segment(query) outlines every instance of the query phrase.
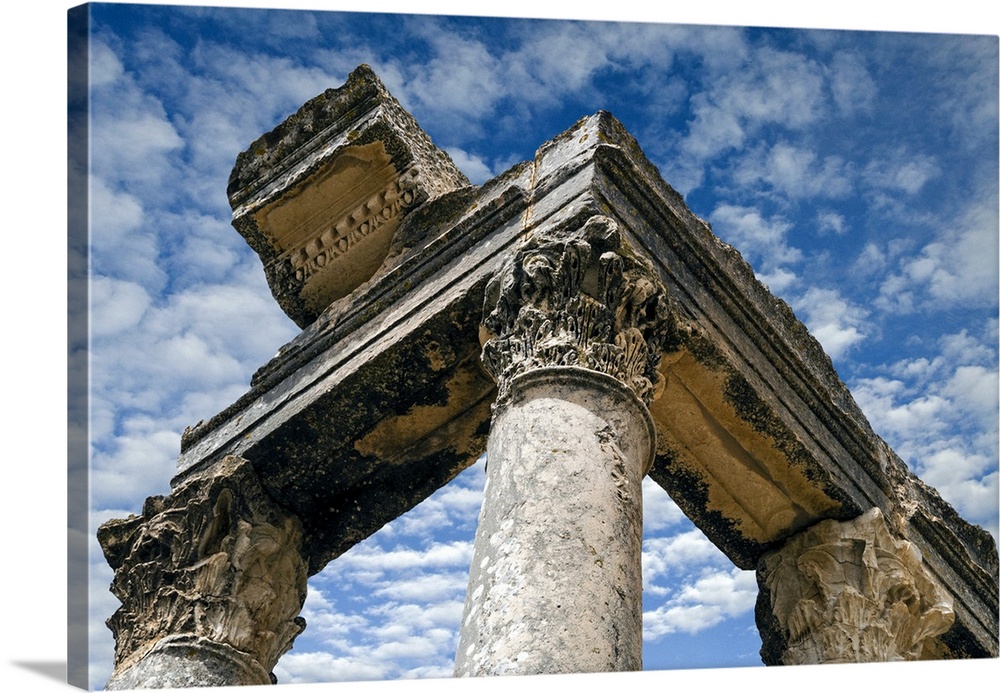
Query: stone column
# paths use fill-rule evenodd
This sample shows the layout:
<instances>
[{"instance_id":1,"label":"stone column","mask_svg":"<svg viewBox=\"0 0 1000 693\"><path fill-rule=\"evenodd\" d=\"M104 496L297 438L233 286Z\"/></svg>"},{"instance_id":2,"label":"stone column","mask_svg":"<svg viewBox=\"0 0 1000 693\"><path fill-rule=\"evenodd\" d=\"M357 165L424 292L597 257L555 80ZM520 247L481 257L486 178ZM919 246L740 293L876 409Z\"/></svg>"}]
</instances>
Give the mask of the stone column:
<instances>
[{"instance_id":1,"label":"stone column","mask_svg":"<svg viewBox=\"0 0 1000 693\"><path fill-rule=\"evenodd\" d=\"M954 621L952 601L925 566L919 550L909 542L892 537L881 511L876 507L850 522L824 521L789 539L781 548L763 555L758 567L759 593L755 616L764 642L761 652L765 665L905 661L933 658L934 639L948 630Z\"/></svg>"},{"instance_id":2,"label":"stone column","mask_svg":"<svg viewBox=\"0 0 1000 693\"><path fill-rule=\"evenodd\" d=\"M594 216L582 226L540 233L524 245L487 289L483 363L499 384L487 452L487 477L455 667L458 676L641 670L641 547L642 531L641 482L654 460L655 433L647 405L658 389L658 360L670 330L667 296L649 268L629 253L612 219Z\"/></svg>"},{"instance_id":3,"label":"stone column","mask_svg":"<svg viewBox=\"0 0 1000 693\"><path fill-rule=\"evenodd\" d=\"M188 478L168 496L147 498L142 515L104 523L97 533L108 562L116 572L111 589L123 604L107 622L116 639L115 669L107 685L107 690L204 686L273 684L272 668L306 624L298 615L306 595L306 564L301 554L302 532L300 520L272 504L248 461L230 456L207 471Z\"/></svg>"}]
</instances>

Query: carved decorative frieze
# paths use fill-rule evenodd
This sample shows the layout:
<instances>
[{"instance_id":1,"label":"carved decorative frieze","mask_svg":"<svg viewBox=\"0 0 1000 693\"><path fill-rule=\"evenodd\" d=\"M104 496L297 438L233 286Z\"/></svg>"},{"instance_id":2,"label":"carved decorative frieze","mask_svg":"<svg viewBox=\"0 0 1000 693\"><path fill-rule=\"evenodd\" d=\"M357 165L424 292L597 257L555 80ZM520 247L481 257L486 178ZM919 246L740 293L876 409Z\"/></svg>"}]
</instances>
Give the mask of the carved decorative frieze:
<instances>
[{"instance_id":1,"label":"carved decorative frieze","mask_svg":"<svg viewBox=\"0 0 1000 693\"><path fill-rule=\"evenodd\" d=\"M630 251L613 219L597 215L578 228L549 230L538 233L523 244L487 287L483 326L486 331L482 359L487 371L498 381L500 402L507 395L512 377L531 369L550 366L576 366L611 375L627 385L647 404L663 389L657 366L672 332L673 318L667 293L650 267Z\"/></svg>"},{"instance_id":2,"label":"carved decorative frieze","mask_svg":"<svg viewBox=\"0 0 1000 693\"><path fill-rule=\"evenodd\" d=\"M247 460L229 456L207 473L191 477L168 496L147 498L142 515L106 522L97 533L108 562L116 572L111 589L123 604L107 622L116 637L115 676L120 676L166 638L186 637L190 642L209 641L212 646L236 649L268 673L306 625L298 615L306 595L306 565L300 554L302 535L300 520L276 507L268 498Z\"/></svg>"},{"instance_id":3,"label":"carved decorative frieze","mask_svg":"<svg viewBox=\"0 0 1000 693\"><path fill-rule=\"evenodd\" d=\"M239 155L230 176L227 192L233 211L233 225L261 258L267 283L282 309L302 328L312 323L326 308L374 277L388 255L394 233L405 216L425 202L471 184L445 152L437 148L367 65L352 71L343 87L327 90L314 98Z\"/></svg>"},{"instance_id":4,"label":"carved decorative frieze","mask_svg":"<svg viewBox=\"0 0 1000 693\"><path fill-rule=\"evenodd\" d=\"M301 247L286 252L282 257L291 261L295 283L305 284L310 278L347 253L369 235L397 219L402 211L412 206L420 194L415 185L416 174L412 169L398 179L390 182L386 190L373 195L337 220L328 223L322 233Z\"/></svg>"},{"instance_id":5,"label":"carved decorative frieze","mask_svg":"<svg viewBox=\"0 0 1000 693\"><path fill-rule=\"evenodd\" d=\"M946 632L955 620L951 597L942 589L924 565L919 550L908 541L893 538L879 509L874 508L848 523L827 520L788 540L782 548L764 555L759 568L758 624L765 642L764 659L767 664L796 664L905 661L922 659L925 645L932 646L932 639Z\"/></svg>"}]
</instances>

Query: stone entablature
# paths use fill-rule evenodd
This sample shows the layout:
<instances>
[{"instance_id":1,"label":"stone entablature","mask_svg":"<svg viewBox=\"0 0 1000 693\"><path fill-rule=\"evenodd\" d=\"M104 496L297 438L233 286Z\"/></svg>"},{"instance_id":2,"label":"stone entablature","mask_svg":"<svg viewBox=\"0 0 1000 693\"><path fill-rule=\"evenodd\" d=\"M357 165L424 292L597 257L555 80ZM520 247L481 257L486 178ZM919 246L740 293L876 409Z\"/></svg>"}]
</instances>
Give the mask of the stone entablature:
<instances>
[{"instance_id":1,"label":"stone entablature","mask_svg":"<svg viewBox=\"0 0 1000 693\"><path fill-rule=\"evenodd\" d=\"M479 361L481 346L497 327L480 327L489 284L521 247L551 228L582 228L591 216L612 218L625 245L651 266L669 295L675 337L658 363L665 390L649 407L657 429L657 452L650 475L739 567L753 570L761 553L823 519L846 520L877 506L895 523L897 535L917 545L949 594L965 595L955 603L956 625L943 636L947 649L972 657L997 654L997 623L983 614L996 614L997 554L989 534L964 522L934 491L920 482L870 427L819 346L786 305L767 291L735 250L718 240L662 179L621 124L604 112L589 116L538 149L535 157L468 193L445 195L413 211L396 234L407 239L387 270L329 308L259 372L250 391L233 406L186 434L179 462L179 479L228 453L250 458L274 496L303 518L314 571L434 491L484 452L496 385ZM392 445L354 446L354 440L372 441L391 431ZM392 505L381 485L402 489ZM394 389L369 387L391 376ZM358 397L366 401L366 418L358 418ZM316 421L336 422L336 427L316 430ZM291 457L297 462L288 468L279 461Z\"/></svg>"},{"instance_id":2,"label":"stone entablature","mask_svg":"<svg viewBox=\"0 0 1000 693\"><path fill-rule=\"evenodd\" d=\"M365 64L353 71L344 86L323 93L307 103L274 130L258 139L238 157L227 188L235 227L260 256L269 286L282 309L302 328L310 324L332 303L371 278L386 258L397 227L407 212L425 201L470 184L445 153L437 148Z\"/></svg>"}]
</instances>

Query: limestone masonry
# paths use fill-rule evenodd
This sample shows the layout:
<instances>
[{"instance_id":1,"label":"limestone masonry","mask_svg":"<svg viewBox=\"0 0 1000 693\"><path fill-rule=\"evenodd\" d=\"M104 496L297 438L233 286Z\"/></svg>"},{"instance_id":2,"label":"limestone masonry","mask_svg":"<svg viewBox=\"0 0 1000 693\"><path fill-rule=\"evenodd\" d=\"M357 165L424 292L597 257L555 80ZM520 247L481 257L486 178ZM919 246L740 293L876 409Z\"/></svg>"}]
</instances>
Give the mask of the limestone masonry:
<instances>
[{"instance_id":1,"label":"limestone masonry","mask_svg":"<svg viewBox=\"0 0 1000 693\"><path fill-rule=\"evenodd\" d=\"M874 433L822 349L783 302L770 294L739 255L690 212L613 115L599 111L540 147L533 158L480 186L472 186L385 89L371 69L361 65L343 87L322 93L239 155L228 186L234 225L260 257L272 294L303 331L255 374L245 395L216 416L185 431L171 494L148 499L141 516L107 522L98 531L122 606L109 621L118 645L110 689L267 683L277 660L301 630L306 577L432 494L487 451L487 481L456 660L456 676L641 670L641 478L649 474L736 566L757 571L760 589L756 612L765 664L998 657L998 565L996 545L988 532L963 520Z\"/></svg>"}]
</instances>

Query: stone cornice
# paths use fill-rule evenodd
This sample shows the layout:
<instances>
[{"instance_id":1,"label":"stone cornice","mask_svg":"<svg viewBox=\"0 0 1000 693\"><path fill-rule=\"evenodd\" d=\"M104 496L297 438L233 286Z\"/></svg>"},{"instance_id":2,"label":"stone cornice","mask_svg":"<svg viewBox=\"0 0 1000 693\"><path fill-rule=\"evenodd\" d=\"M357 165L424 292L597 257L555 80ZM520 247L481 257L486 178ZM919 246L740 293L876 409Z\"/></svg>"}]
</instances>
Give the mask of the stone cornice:
<instances>
[{"instance_id":1,"label":"stone cornice","mask_svg":"<svg viewBox=\"0 0 1000 693\"><path fill-rule=\"evenodd\" d=\"M261 259L268 284L281 309L303 329L308 326L331 304L371 278L383 262L400 221L424 202L469 185L469 181L392 96L367 65L355 69L342 87L328 90L313 99L238 156L226 190L233 210L233 225Z\"/></svg>"}]
</instances>

